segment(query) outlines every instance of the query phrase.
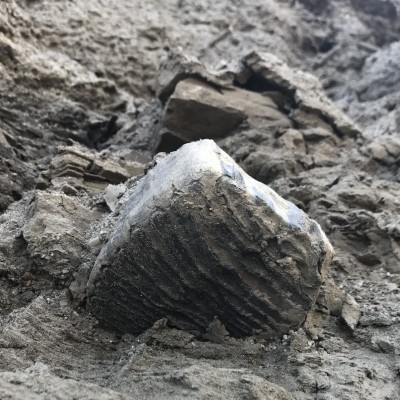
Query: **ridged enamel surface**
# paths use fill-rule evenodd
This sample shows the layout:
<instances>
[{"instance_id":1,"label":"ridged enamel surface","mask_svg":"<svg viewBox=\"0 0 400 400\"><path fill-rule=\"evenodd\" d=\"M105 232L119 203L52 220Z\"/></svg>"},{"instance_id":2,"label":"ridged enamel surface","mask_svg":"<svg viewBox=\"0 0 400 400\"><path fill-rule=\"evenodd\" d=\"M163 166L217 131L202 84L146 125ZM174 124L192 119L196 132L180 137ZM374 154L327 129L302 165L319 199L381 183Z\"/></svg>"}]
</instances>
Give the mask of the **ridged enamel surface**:
<instances>
[{"instance_id":1,"label":"ridged enamel surface","mask_svg":"<svg viewBox=\"0 0 400 400\"><path fill-rule=\"evenodd\" d=\"M167 317L172 325L185 329L205 330L214 317L218 317L233 336L242 337L261 330L268 336L277 336L301 325L315 301L325 271L333 254L332 248L318 224L291 203L284 200L268 187L251 178L210 139L188 144L159 162L135 187L128 200L124 211L109 240L98 257L88 285L88 309L104 324L121 332L140 333L149 327L158 319Z\"/></svg>"}]
</instances>

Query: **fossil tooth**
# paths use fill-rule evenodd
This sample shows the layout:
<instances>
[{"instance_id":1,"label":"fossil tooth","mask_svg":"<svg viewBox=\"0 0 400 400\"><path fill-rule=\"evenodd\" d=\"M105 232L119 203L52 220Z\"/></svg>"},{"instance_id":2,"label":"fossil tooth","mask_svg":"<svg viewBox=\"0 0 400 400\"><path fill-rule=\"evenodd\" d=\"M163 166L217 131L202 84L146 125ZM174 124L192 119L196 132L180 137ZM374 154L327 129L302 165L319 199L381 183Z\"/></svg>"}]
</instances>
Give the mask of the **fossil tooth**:
<instances>
[{"instance_id":1,"label":"fossil tooth","mask_svg":"<svg viewBox=\"0 0 400 400\"><path fill-rule=\"evenodd\" d=\"M205 331L216 316L232 336L241 337L261 331L267 336L278 336L301 325L315 301L334 251L319 225L293 204L283 199L270 188L248 176L238 165L211 140L202 140L185 145L159 162L133 189L110 238L98 257L88 283L88 308L102 323L119 331L137 334L150 327L156 320L166 317L175 327Z\"/></svg>"}]
</instances>

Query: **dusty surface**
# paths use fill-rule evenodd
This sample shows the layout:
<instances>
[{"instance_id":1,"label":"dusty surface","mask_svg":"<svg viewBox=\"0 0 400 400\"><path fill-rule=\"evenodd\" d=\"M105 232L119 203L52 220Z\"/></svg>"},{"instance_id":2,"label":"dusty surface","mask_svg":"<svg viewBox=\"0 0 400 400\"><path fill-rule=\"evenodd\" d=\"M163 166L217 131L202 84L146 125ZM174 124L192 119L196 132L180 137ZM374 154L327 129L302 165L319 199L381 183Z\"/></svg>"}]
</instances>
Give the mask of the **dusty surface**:
<instances>
[{"instance_id":1,"label":"dusty surface","mask_svg":"<svg viewBox=\"0 0 400 400\"><path fill-rule=\"evenodd\" d=\"M343 0L337 1L287 0L211 2L207 0L124 1L2 0L0 10L0 397L12 399L88 398L243 399L400 399L400 152L399 115L400 3L396 0ZM218 319L211 323L205 333L181 330L163 318L139 336L105 330L86 309L86 285L97 255L109 240L120 211L144 174L155 170L163 154L199 137L212 137L249 175L267 185L319 222L335 249L335 256L316 304L301 328L267 340L254 337L235 339ZM162 58L179 47L190 62L181 71L171 64L156 78ZM260 62L253 52L269 54Z\"/></svg>"}]
</instances>

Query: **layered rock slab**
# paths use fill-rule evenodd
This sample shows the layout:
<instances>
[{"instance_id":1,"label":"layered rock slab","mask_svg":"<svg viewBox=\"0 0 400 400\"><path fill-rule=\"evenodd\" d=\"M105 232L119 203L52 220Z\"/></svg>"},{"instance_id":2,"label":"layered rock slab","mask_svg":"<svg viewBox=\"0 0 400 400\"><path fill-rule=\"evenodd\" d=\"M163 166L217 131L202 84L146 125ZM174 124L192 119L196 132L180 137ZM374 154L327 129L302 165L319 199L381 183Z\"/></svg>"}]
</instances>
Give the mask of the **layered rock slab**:
<instances>
[{"instance_id":1,"label":"layered rock slab","mask_svg":"<svg viewBox=\"0 0 400 400\"><path fill-rule=\"evenodd\" d=\"M311 74L294 69L272 54L261 52L252 52L238 60L227 65L220 72L209 70L196 59L176 52L170 52L167 59L161 64L157 77L157 93L160 100L165 104L162 124L165 131L185 142L201 139L218 139L248 128L253 128L273 134L294 127L299 129L322 128L340 137L354 137L360 134L360 130L327 96L319 80Z\"/></svg>"},{"instance_id":2,"label":"layered rock slab","mask_svg":"<svg viewBox=\"0 0 400 400\"><path fill-rule=\"evenodd\" d=\"M238 76L238 80L248 84L251 77L258 82L256 86L263 85L267 87L271 85L280 91L289 95L298 111L293 113L292 118L300 125L311 126L314 118L314 124L321 125L325 122L332 126L339 135L348 136L357 136L360 132L358 127L327 97L319 80L311 74L293 69L272 54L252 52L243 58L242 62L249 70L242 71L243 77ZM317 123L314 117L318 118Z\"/></svg>"},{"instance_id":3,"label":"layered rock slab","mask_svg":"<svg viewBox=\"0 0 400 400\"><path fill-rule=\"evenodd\" d=\"M150 327L156 320L166 317L172 325L182 329L205 331L216 316L232 336L241 337L259 332L269 337L278 336L301 325L315 301L334 251L318 224L293 204L284 200L271 189L248 176L238 165L211 140L203 140L185 145L162 160L136 185L128 196L119 220L108 242L99 254L88 283L88 309L104 324L119 331L137 334Z\"/></svg>"},{"instance_id":4,"label":"layered rock slab","mask_svg":"<svg viewBox=\"0 0 400 400\"><path fill-rule=\"evenodd\" d=\"M167 104L164 117L164 127L174 135L187 142L207 138L215 139L229 135L242 123L247 120L251 123L258 123L271 131L290 128L292 125L290 120L278 110L277 105L267 96L238 88L216 88L197 79L189 78L178 83Z\"/></svg>"}]
</instances>

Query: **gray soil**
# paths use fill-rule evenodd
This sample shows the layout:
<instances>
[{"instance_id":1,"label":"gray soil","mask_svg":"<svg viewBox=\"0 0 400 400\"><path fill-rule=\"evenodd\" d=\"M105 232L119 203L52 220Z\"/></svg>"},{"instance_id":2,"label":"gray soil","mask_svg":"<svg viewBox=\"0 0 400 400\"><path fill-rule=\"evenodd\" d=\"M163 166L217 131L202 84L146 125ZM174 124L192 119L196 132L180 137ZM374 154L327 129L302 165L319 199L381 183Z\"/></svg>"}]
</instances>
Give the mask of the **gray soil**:
<instances>
[{"instance_id":1,"label":"gray soil","mask_svg":"<svg viewBox=\"0 0 400 400\"><path fill-rule=\"evenodd\" d=\"M264 399L335 400L400 399L400 0L235 0L216 2L205 0L1 0L0 5L0 399ZM205 138L213 139L235 162L233 181L248 175L266 185L318 222L336 252L328 270L319 260L328 250L315 249L324 239L304 233L291 237L289 250L280 239L287 226L272 228L263 218L260 203L248 205L249 197L221 184L208 193L196 186L188 190L173 186L174 209L168 202L168 190L156 191L175 176L191 175L191 159L182 157L176 173L171 167L183 144ZM251 310L260 294L260 276L251 275L251 286L232 279L233 302L220 309L229 269L240 269L240 276L260 265L256 259L261 254L271 254L265 265L275 265L265 279L273 288L277 324L256 324ZM222 275L184 282L185 270L192 265L221 267ZM187 284L191 295L172 304L165 293L178 292ZM240 225L235 245L224 247L224 238ZM94 303L93 274L97 280L102 303ZM177 266L177 276L158 274L166 266ZM198 249L203 245L214 254L211 263ZM107 263L106 276L96 275L100 263ZM246 328L236 331L241 311ZM267 243L257 235L270 229ZM197 216L185 206L202 208ZM132 269L143 280L132 282ZM158 229L151 224L161 215ZM139 227L151 238L142 237Z\"/></svg>"}]
</instances>

